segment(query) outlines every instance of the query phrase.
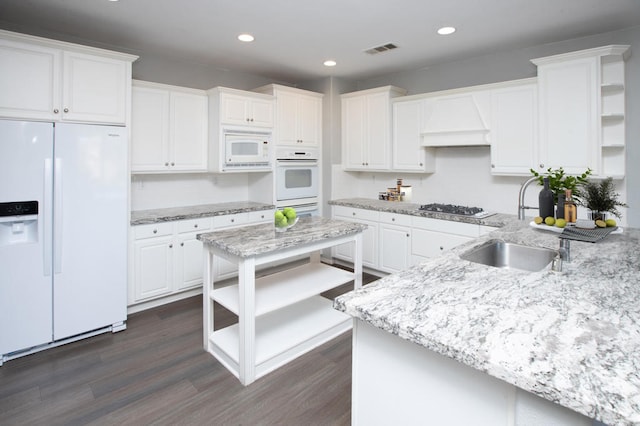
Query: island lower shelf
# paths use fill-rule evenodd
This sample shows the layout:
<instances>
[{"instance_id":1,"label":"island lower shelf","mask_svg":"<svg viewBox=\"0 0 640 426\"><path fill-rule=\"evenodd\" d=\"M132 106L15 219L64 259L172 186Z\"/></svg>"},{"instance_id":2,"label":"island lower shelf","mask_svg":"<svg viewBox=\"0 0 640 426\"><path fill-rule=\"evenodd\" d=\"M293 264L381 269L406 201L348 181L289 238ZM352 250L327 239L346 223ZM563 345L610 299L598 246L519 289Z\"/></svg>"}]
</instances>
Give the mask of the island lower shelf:
<instances>
[{"instance_id":1,"label":"island lower shelf","mask_svg":"<svg viewBox=\"0 0 640 426\"><path fill-rule=\"evenodd\" d=\"M346 283L354 279L354 273L320 263L313 262L256 279L255 286L255 316L257 317L301 301ZM238 284L212 290L210 294L211 299L217 302L235 314L239 316L239 297Z\"/></svg>"},{"instance_id":2,"label":"island lower shelf","mask_svg":"<svg viewBox=\"0 0 640 426\"><path fill-rule=\"evenodd\" d=\"M351 329L352 325L352 318L348 315L332 309L332 302L321 296L315 296L263 315L256 321L255 332L255 379L262 376L333 338ZM209 335L209 350L238 378L240 361L239 356L239 324L231 326L215 331Z\"/></svg>"}]
</instances>

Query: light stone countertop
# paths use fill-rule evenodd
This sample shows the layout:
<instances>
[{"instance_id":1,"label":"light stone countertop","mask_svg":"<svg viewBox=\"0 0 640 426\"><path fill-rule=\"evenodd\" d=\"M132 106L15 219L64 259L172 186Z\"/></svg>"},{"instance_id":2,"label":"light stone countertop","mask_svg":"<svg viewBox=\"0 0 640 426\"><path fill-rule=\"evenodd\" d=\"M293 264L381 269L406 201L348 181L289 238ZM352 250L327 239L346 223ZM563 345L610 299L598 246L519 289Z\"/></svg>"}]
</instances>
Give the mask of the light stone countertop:
<instances>
[{"instance_id":1,"label":"light stone countertop","mask_svg":"<svg viewBox=\"0 0 640 426\"><path fill-rule=\"evenodd\" d=\"M495 268L462 260L458 255L491 239L496 239L527 245L557 249L559 245L557 234L531 228L528 223L511 219L501 228L405 271L387 276L373 283L339 297L334 302L335 308L374 326L451 358L547 399L608 424L640 424L640 229L627 229L621 234L611 234L598 243L571 241L571 263L564 262L562 274L548 269L535 273Z\"/></svg>"},{"instance_id":2,"label":"light stone countertop","mask_svg":"<svg viewBox=\"0 0 640 426\"><path fill-rule=\"evenodd\" d=\"M351 199L344 199L330 200L328 204L332 205L341 206L393 213L424 217L459 222L483 225L493 227L501 227L517 216L511 215L496 213L484 218L480 218L437 212L432 212L419 210L420 204L404 202L388 201L364 198L353 198Z\"/></svg>"},{"instance_id":3,"label":"light stone countertop","mask_svg":"<svg viewBox=\"0 0 640 426\"><path fill-rule=\"evenodd\" d=\"M210 245L231 254L241 257L249 257L281 250L328 239L359 233L366 229L368 225L314 216L312 217L300 217L296 225L284 232L276 232L273 223L252 225L234 229L215 231L196 235L198 239L206 245Z\"/></svg>"},{"instance_id":4,"label":"light stone countertop","mask_svg":"<svg viewBox=\"0 0 640 426\"><path fill-rule=\"evenodd\" d=\"M170 221L225 215L255 211L276 209L274 205L259 203L248 201L239 201L235 202L229 202L201 205L146 210L132 211L130 223L132 226Z\"/></svg>"}]
</instances>

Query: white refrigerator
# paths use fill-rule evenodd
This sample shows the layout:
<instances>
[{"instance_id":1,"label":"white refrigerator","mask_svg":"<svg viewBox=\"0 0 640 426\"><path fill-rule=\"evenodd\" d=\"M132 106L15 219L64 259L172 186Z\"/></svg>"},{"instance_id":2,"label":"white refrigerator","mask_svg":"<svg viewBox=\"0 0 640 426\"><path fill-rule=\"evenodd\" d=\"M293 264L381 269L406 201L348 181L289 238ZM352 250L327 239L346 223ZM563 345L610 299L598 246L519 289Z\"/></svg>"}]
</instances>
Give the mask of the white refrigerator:
<instances>
[{"instance_id":1,"label":"white refrigerator","mask_svg":"<svg viewBox=\"0 0 640 426\"><path fill-rule=\"evenodd\" d=\"M118 331L125 328L127 295L128 163L127 129L123 127L0 120L0 362L62 342L105 331Z\"/></svg>"}]
</instances>

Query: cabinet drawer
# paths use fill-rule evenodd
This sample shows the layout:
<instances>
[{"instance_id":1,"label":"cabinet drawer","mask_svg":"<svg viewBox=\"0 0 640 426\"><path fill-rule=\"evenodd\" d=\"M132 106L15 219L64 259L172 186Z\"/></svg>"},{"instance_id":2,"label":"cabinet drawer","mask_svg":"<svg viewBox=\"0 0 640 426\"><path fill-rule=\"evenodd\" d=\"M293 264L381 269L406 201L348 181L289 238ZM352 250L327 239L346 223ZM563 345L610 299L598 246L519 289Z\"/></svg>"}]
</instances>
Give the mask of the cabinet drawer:
<instances>
[{"instance_id":1,"label":"cabinet drawer","mask_svg":"<svg viewBox=\"0 0 640 426\"><path fill-rule=\"evenodd\" d=\"M339 216L354 219L360 219L372 221L378 222L379 218L379 213L378 211L363 209L354 208L342 206L333 206L333 212L334 216Z\"/></svg>"},{"instance_id":2,"label":"cabinet drawer","mask_svg":"<svg viewBox=\"0 0 640 426\"><path fill-rule=\"evenodd\" d=\"M399 214L395 213L381 212L380 215L380 222L394 225L405 226L411 226L412 222L412 217L408 215Z\"/></svg>"},{"instance_id":3,"label":"cabinet drawer","mask_svg":"<svg viewBox=\"0 0 640 426\"><path fill-rule=\"evenodd\" d=\"M134 237L136 240L155 237L162 236L171 235L173 230L173 222L162 222L158 223L141 225L134 226Z\"/></svg>"},{"instance_id":4,"label":"cabinet drawer","mask_svg":"<svg viewBox=\"0 0 640 426\"><path fill-rule=\"evenodd\" d=\"M263 210L257 211L248 212L248 223L266 223L272 221L274 214L274 210Z\"/></svg>"},{"instance_id":5,"label":"cabinet drawer","mask_svg":"<svg viewBox=\"0 0 640 426\"><path fill-rule=\"evenodd\" d=\"M412 227L426 230L471 237L476 237L480 236L480 225L444 220L420 217L413 217L412 222Z\"/></svg>"},{"instance_id":6,"label":"cabinet drawer","mask_svg":"<svg viewBox=\"0 0 640 426\"><path fill-rule=\"evenodd\" d=\"M414 228L412 233L411 248L413 255L429 258L439 256L442 252L447 251L458 245L462 244L473 239L470 237L444 233Z\"/></svg>"},{"instance_id":7,"label":"cabinet drawer","mask_svg":"<svg viewBox=\"0 0 640 426\"><path fill-rule=\"evenodd\" d=\"M205 218L201 218L182 220L178 222L178 233L183 233L199 231L204 230L210 230L212 223L212 219L209 217Z\"/></svg>"},{"instance_id":8,"label":"cabinet drawer","mask_svg":"<svg viewBox=\"0 0 640 426\"><path fill-rule=\"evenodd\" d=\"M248 223L249 219L249 214L245 212L243 213L239 213L227 215L217 216L213 217L213 225L215 229L220 228L236 226L242 225Z\"/></svg>"}]
</instances>

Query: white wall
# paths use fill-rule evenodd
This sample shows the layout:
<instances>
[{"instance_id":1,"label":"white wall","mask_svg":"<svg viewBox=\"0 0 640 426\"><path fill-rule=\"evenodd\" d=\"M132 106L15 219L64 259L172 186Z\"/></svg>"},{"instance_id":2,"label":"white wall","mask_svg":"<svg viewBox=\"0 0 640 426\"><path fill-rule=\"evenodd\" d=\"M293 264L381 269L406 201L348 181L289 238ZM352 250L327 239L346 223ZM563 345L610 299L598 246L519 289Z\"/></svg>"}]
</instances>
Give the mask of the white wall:
<instances>
[{"instance_id":1,"label":"white wall","mask_svg":"<svg viewBox=\"0 0 640 426\"><path fill-rule=\"evenodd\" d=\"M133 175L131 185L131 207L132 211L141 210L163 208L235 201L248 201L248 176L246 172L236 174L182 174L160 175Z\"/></svg>"}]
</instances>

